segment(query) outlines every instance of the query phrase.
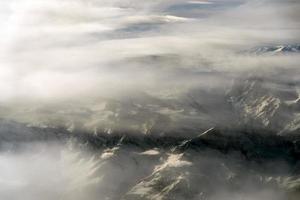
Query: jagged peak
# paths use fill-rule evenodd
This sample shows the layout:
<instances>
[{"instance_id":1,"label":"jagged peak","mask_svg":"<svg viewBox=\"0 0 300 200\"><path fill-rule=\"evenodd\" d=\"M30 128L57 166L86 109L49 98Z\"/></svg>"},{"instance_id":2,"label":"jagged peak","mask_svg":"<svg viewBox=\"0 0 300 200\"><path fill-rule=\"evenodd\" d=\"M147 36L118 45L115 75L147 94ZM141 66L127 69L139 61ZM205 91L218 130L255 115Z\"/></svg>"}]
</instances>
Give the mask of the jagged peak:
<instances>
[{"instance_id":1,"label":"jagged peak","mask_svg":"<svg viewBox=\"0 0 300 200\"><path fill-rule=\"evenodd\" d=\"M299 53L300 51L300 45L298 44L287 44L289 45L285 45L263 46L254 48L251 50L250 51L251 54L260 55L273 55L284 54L295 53Z\"/></svg>"}]
</instances>

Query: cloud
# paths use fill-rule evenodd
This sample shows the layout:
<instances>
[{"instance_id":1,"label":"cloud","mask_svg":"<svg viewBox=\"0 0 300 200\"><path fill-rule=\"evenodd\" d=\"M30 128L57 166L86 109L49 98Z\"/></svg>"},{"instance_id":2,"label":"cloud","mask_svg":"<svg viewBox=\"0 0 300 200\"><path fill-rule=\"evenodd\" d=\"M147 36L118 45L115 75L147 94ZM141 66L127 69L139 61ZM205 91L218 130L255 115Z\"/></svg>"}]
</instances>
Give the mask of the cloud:
<instances>
[{"instance_id":1,"label":"cloud","mask_svg":"<svg viewBox=\"0 0 300 200\"><path fill-rule=\"evenodd\" d=\"M1 1L0 23L4 31L1 33L0 82L1 106L13 108L17 103L27 107L35 108L37 101L42 102L40 106L47 104L58 104L62 102L71 100L82 106L93 107L89 102L98 99L111 99L122 102L128 92L135 94L143 93L158 99L169 97L178 100L195 88L224 90L225 85L229 87L232 77L241 76L247 72L255 70L264 66L264 72L278 66L284 61L286 69L295 67L298 62L298 57L269 57L257 59L253 56L244 56L238 52L257 46L268 44L297 43L299 30L297 16L299 5L296 1L272 1L220 0L210 1L160 0L156 1L120 0L107 1L103 0L90 0L86 1L78 0L50 1L23 0L19 1ZM2 117L8 113L1 113Z\"/></svg>"},{"instance_id":2,"label":"cloud","mask_svg":"<svg viewBox=\"0 0 300 200\"><path fill-rule=\"evenodd\" d=\"M177 0L0 0L0 7L0 109L0 118L13 120L33 126L48 127L63 127L71 131L84 129L94 133L104 132L110 134L116 131L160 134L171 133L175 136L189 137L189 133L195 134L212 127L234 127L238 121L231 107L227 107L229 99L225 99L235 80L243 80L253 76L263 77L268 90L293 91L292 98L299 95L299 55L255 55L245 52L258 46L299 43L299 22L300 4L298 0L221 0L201 1ZM155 160L151 156L157 156L157 163L164 160L158 152L149 151L138 154L134 148L133 156L147 155L151 161L138 163L136 158L128 159L130 153L120 151L119 157L115 158L116 148L97 153L98 160L80 148L70 152L65 146L27 143L29 150L21 153L0 152L0 197L7 199L12 195L17 199L59 199L64 195L65 199L99 199L103 194L116 195L117 185L129 180L135 182L150 171ZM251 190L245 198L285 199L279 195L274 198L274 191L261 191ZM242 194L235 194L219 191L214 199L240 199ZM172 157L165 164L177 167L192 166L188 161L177 161ZM263 103L252 106L263 109L269 107ZM207 169L203 159L197 159ZM241 106L249 107L250 103L245 102ZM224 160L232 164L227 155ZM105 161L112 157L112 163ZM295 99L287 99L292 103ZM211 174L218 175L214 170ZM132 186L126 182L126 187ZM222 159L220 164L225 165Z\"/></svg>"}]
</instances>

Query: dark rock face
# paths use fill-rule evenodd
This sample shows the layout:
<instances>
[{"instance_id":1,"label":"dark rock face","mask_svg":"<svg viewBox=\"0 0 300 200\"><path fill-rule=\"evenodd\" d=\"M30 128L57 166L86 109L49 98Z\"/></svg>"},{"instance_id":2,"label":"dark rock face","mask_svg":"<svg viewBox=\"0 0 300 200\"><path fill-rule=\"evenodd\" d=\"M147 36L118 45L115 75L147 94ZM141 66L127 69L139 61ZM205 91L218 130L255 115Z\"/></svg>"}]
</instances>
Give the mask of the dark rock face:
<instances>
[{"instance_id":1,"label":"dark rock face","mask_svg":"<svg viewBox=\"0 0 300 200\"><path fill-rule=\"evenodd\" d=\"M265 135L261 137L254 134L245 133L238 136L234 134L224 133L214 129L210 129L197 137L192 139L186 140L172 149L168 157L165 161L154 170L151 175L144 179L136 185L125 195L124 199L213 199L230 194L228 198L233 198L234 194L246 198L255 191L257 193L266 190L272 191L276 195L266 198L279 199L293 198L294 193L292 190L297 190L297 186L291 190L282 189L287 186L279 181L274 177L287 177L291 176L296 178L298 169L299 155L297 142L290 138L286 138L279 136L269 135ZM256 196L259 199L263 197Z\"/></svg>"},{"instance_id":2,"label":"dark rock face","mask_svg":"<svg viewBox=\"0 0 300 200\"><path fill-rule=\"evenodd\" d=\"M1 122L1 137L8 143L16 144L27 136L38 141L66 141L71 141L80 149L88 149L95 155L99 154L97 168L93 173L93 177L101 176L102 182L89 186L88 190L91 194L91 199L97 199L99 195L109 199L139 199L143 200L154 199L180 199L184 200L191 199L215 200L223 196L235 199L242 197L249 198L254 196L258 199L262 198L283 200L284 199L297 199L299 190L298 177L300 170L300 137L293 135L277 135L269 131L263 130L255 132L249 132L245 130L220 130L213 127L193 138L156 137L149 135L131 134L127 133L114 135L100 134L96 135L87 133L69 132L62 129L48 129L27 127L24 125L12 122ZM2 139L1 146L5 143ZM19 150L23 147L17 146Z\"/></svg>"},{"instance_id":3,"label":"dark rock face","mask_svg":"<svg viewBox=\"0 0 300 200\"><path fill-rule=\"evenodd\" d=\"M298 100L299 96L298 91L298 84L290 74L290 81L284 81L286 75L281 72L274 72L283 74L276 76L281 78L275 79L250 75L248 78L236 79L231 89L227 94L227 96L237 116L236 122L243 128L250 129L264 129L275 132L277 134L289 134L298 130L298 115L299 111L298 106Z\"/></svg>"}]
</instances>

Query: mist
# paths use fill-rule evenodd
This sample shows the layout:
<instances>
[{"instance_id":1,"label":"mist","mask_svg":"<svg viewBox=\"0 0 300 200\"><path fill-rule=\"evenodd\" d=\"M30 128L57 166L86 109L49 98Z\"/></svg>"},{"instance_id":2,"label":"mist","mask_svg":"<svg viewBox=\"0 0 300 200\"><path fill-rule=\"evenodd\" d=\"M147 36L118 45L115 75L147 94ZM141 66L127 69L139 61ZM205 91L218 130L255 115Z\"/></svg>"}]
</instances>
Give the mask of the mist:
<instances>
[{"instance_id":1,"label":"mist","mask_svg":"<svg viewBox=\"0 0 300 200\"><path fill-rule=\"evenodd\" d=\"M250 70L258 74L265 73L267 77L274 68L296 71L300 56L258 56L241 53L257 46L299 43L298 34L299 30L297 14L299 6L295 1L220 1L203 2L183 1L157 1L153 2L123 1L52 1L42 2L31 0L3 1L1 20L3 30L1 34L1 106L10 113L2 111L1 115L18 121L49 126L56 123L52 118L61 117L52 111L69 112L63 105L92 111L97 116L107 114L102 110L93 111L93 107L98 107L110 101L122 102L127 98L136 99L141 93L157 99L178 99L195 89L227 91L234 77L248 76ZM64 115L64 122L87 124L74 114ZM50 106L52 112L44 114L37 111ZM78 113L85 116L90 114ZM36 120L43 118L42 122Z\"/></svg>"},{"instance_id":2,"label":"mist","mask_svg":"<svg viewBox=\"0 0 300 200\"><path fill-rule=\"evenodd\" d=\"M18 151L8 152L1 152L0 157L1 188L0 193L1 198L18 200L23 199L27 200L44 199L74 199L78 200L87 199L134 199L139 193L149 193L149 197L144 199L163 198L164 193L174 193L178 199L189 199L177 191L184 191L193 195L195 200L206 198L214 200L227 199L253 199L257 200L268 199L276 199L281 200L289 198L284 190L276 186L276 182L283 185L288 178L281 179L271 178L288 174L289 169L288 164L283 161L270 161L264 166L275 165L280 166L280 169L263 171L259 165L252 163L251 170L247 168L247 161L243 161L241 156L234 153L225 156L214 151L209 150L201 153L191 150L186 158L181 154L175 154L168 151L158 150L152 150L144 151L138 148L124 148L100 149L93 151L78 145L73 140L69 140L67 144L57 143L47 143L41 142L24 144ZM165 192L151 186L153 184L159 184ZM146 176L140 183L140 178ZM129 190L128 195L123 193ZM222 180L225 175L227 180ZM227 183L232 181L232 185ZM242 185L234 185L238 183Z\"/></svg>"},{"instance_id":3,"label":"mist","mask_svg":"<svg viewBox=\"0 0 300 200\"><path fill-rule=\"evenodd\" d=\"M299 109L300 89L299 74L300 53L300 26L299 22L300 4L297 0L205 0L201 1L175 0L44 0L1 0L0 8L0 198L16 200L55 199L94 200L142 199L213 200L230 199L261 200L293 200L298 198L299 146L300 114Z\"/></svg>"}]
</instances>

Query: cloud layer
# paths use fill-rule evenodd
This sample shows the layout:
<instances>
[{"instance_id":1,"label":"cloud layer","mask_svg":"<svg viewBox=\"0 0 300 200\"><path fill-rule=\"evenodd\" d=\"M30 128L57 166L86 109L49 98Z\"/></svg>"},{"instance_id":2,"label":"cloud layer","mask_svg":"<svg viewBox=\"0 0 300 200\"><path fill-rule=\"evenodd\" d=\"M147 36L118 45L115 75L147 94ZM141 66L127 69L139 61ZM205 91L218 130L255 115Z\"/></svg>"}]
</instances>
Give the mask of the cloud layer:
<instances>
[{"instance_id":1,"label":"cloud layer","mask_svg":"<svg viewBox=\"0 0 300 200\"><path fill-rule=\"evenodd\" d=\"M262 57L258 59L254 56L246 56L238 53L256 46L275 44L298 43L299 24L298 19L299 3L295 1L276 1L218 0L210 1L160 0L156 1L120 0L107 1L103 0L75 0L53 1L17 0L1 2L0 23L2 27L1 37L0 82L1 105L5 108L14 109L21 104L18 114L8 111L12 117L25 115L28 119L36 112L35 107L54 105L61 105L51 110L63 109L64 102L71 102L76 107L82 106L89 109L98 105L94 103L109 99L122 101L130 96L135 99L137 94L142 92L154 98L178 98L197 88L226 90L233 77L261 69L265 72L276 67L288 69L297 67L299 57ZM2 111L2 116L7 116L7 112Z\"/></svg>"}]
</instances>

